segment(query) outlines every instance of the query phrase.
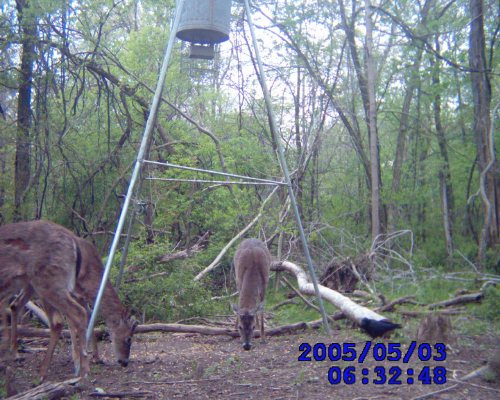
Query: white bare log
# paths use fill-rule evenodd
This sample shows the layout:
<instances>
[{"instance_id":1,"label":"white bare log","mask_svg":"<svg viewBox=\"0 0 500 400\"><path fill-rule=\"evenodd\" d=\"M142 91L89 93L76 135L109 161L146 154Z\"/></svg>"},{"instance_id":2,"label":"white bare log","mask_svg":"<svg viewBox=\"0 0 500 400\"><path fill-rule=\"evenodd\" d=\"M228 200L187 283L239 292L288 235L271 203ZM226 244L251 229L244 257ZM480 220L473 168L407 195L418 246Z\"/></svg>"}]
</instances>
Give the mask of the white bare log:
<instances>
[{"instance_id":1,"label":"white bare log","mask_svg":"<svg viewBox=\"0 0 500 400\"><path fill-rule=\"evenodd\" d=\"M336 307L349 319L359 324L363 318L366 318L374 320L383 320L387 318L371 310L356 303L347 297L329 288L319 285L318 286L320 295L324 299L328 301ZM272 262L271 270L278 271L287 271L293 274L297 279L298 287L301 292L307 295L316 295L313 284L309 280L303 269L297 265L288 261Z\"/></svg>"},{"instance_id":2,"label":"white bare log","mask_svg":"<svg viewBox=\"0 0 500 400\"><path fill-rule=\"evenodd\" d=\"M46 313L39 307L31 301L28 301L28 302L25 306L27 309L34 313L37 317L44 325L48 327L49 326L49 322Z\"/></svg>"}]
</instances>

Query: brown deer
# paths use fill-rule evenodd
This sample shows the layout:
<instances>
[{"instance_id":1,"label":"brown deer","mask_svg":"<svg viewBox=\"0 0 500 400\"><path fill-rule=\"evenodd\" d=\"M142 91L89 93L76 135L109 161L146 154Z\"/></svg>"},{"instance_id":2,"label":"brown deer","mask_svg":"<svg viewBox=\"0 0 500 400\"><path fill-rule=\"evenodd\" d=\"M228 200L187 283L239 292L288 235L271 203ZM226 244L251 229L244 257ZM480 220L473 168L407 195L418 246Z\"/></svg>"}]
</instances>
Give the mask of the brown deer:
<instances>
[{"instance_id":1,"label":"brown deer","mask_svg":"<svg viewBox=\"0 0 500 400\"><path fill-rule=\"evenodd\" d=\"M62 319L61 314L67 317L73 343L72 348L76 374L84 377L90 370L85 349L85 332L87 324L87 313L85 306L95 299L100 283L103 270L102 263L96 248L90 243L76 236L61 226L45 221L30 222L6 225L0 228L0 300L22 288L22 293L11 306L12 314L11 341L13 350L17 349L17 311L36 293L41 300L48 315L51 331L49 344L40 372L42 379L45 377L62 328ZM126 366L128 362L132 335L136 325L120 302L116 293L108 281L105 288L101 310L107 324L110 329L116 356L121 365ZM65 302L58 303L60 294L55 292L66 283L65 295L72 306L68 307ZM48 280L34 278L34 274L43 274L48 265L53 271ZM68 254L73 246L76 256L72 259ZM71 307L77 311L77 319L71 314ZM94 357L97 357L97 347L94 341ZM69 258L71 262L57 262ZM62 236L64 243L58 243Z\"/></svg>"},{"instance_id":2,"label":"brown deer","mask_svg":"<svg viewBox=\"0 0 500 400\"><path fill-rule=\"evenodd\" d=\"M86 352L85 339L87 314L85 308L81 306L72 293L75 289L76 279L81 263L81 255L74 234L62 227L53 223L45 221L35 221L10 224L0 226L0 298L2 303L21 289L25 291L34 290L48 308L57 310L67 318L73 341L73 358L76 375L86 376L90 368ZM42 372L46 372L49 361L46 357L42 365Z\"/></svg>"},{"instance_id":3,"label":"brown deer","mask_svg":"<svg viewBox=\"0 0 500 400\"><path fill-rule=\"evenodd\" d=\"M234 258L235 276L237 287L239 291L239 301L238 305L232 304L232 307L237 316L236 325L243 342L243 347L246 351L251 349L251 341L253 337L257 319L260 313L260 324L261 340L264 341L264 317L263 312L265 300L265 293L269 278L269 273L271 261L271 256L265 244L261 241L257 239L245 239L241 243L236 252Z\"/></svg>"},{"instance_id":4,"label":"brown deer","mask_svg":"<svg viewBox=\"0 0 500 400\"><path fill-rule=\"evenodd\" d=\"M122 304L113 286L107 281L103 295L100 309L106 324L111 332L111 338L115 355L119 363L124 367L128 365L132 338L137 322L130 315L128 311ZM73 294L82 306L86 307L93 304L98 292L103 272L103 266L99 253L93 244L81 238L75 237L81 253L81 266L77 277L75 290ZM51 338L46 355L47 362L43 364L49 365L56 344L62 329L62 318L57 311L48 306L46 310L49 318L51 330ZM11 345L13 352L17 351L17 311L23 307L33 294L33 290L27 289L11 305L11 317L12 321L11 334ZM97 342L93 336L93 359L99 361Z\"/></svg>"}]
</instances>

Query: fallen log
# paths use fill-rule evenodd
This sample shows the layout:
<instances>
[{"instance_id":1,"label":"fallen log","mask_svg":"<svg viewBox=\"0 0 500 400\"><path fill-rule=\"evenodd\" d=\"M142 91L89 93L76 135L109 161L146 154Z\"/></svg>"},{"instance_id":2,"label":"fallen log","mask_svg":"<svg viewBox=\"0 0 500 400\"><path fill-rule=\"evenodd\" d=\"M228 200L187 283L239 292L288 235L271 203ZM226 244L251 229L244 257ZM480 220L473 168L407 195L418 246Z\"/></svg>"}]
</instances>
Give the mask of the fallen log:
<instances>
[{"instance_id":1,"label":"fallen log","mask_svg":"<svg viewBox=\"0 0 500 400\"><path fill-rule=\"evenodd\" d=\"M156 332L175 333L197 333L205 335L224 335L232 337L240 337L239 333L234 328L216 327L212 327L200 325L193 325L169 323L155 323L153 324L146 324L138 325L135 330L135 334ZM321 320L316 320L309 322L302 322L266 329L266 335L271 336L276 336L307 329L317 329L321 324ZM18 330L18 337L39 337L50 338L50 329L33 328L21 326ZM69 330L65 329L62 332L63 337L70 339ZM255 330L255 337L260 337L260 332ZM96 334L100 330L95 330Z\"/></svg>"},{"instance_id":2,"label":"fallen log","mask_svg":"<svg viewBox=\"0 0 500 400\"><path fill-rule=\"evenodd\" d=\"M7 397L6 400L33 400L52 399L56 399L73 395L78 389L77 383L80 381L80 378L73 378L65 381L53 383L54 382L48 382L35 387L24 392L10 397Z\"/></svg>"},{"instance_id":3,"label":"fallen log","mask_svg":"<svg viewBox=\"0 0 500 400\"><path fill-rule=\"evenodd\" d=\"M415 301L415 296L405 296L398 299L396 299L388 303L383 306L378 308L377 311L382 312L392 311L395 307L396 305L407 304L411 304L415 305L419 304Z\"/></svg>"},{"instance_id":4,"label":"fallen log","mask_svg":"<svg viewBox=\"0 0 500 400\"><path fill-rule=\"evenodd\" d=\"M226 328L210 327L198 325L168 324L156 323L155 324L139 325L136 329L136 333L164 332L173 333L198 333L206 335L226 335L232 337L240 337L239 332L231 328ZM319 327L321 323L316 320L311 322L302 322L266 329L266 336L274 336L281 335L300 330ZM260 332L256 330L254 335L259 338Z\"/></svg>"},{"instance_id":5,"label":"fallen log","mask_svg":"<svg viewBox=\"0 0 500 400\"><path fill-rule=\"evenodd\" d=\"M321 285L318 285L319 292L322 298L328 301L340 310L344 316L360 325L363 320L366 319L376 321L386 320L387 318L371 310L356 303L349 298L331 289ZM271 266L271 270L276 271L286 271L293 274L297 279L299 289L303 294L312 295L316 295L313 284L309 282L307 275L301 267L288 261L274 261Z\"/></svg>"},{"instance_id":6,"label":"fallen log","mask_svg":"<svg viewBox=\"0 0 500 400\"><path fill-rule=\"evenodd\" d=\"M460 304L465 304L474 302L478 302L482 300L484 296L484 292L473 293L469 294L461 295L451 299L432 304L429 305L428 308L431 309L450 306Z\"/></svg>"}]
</instances>

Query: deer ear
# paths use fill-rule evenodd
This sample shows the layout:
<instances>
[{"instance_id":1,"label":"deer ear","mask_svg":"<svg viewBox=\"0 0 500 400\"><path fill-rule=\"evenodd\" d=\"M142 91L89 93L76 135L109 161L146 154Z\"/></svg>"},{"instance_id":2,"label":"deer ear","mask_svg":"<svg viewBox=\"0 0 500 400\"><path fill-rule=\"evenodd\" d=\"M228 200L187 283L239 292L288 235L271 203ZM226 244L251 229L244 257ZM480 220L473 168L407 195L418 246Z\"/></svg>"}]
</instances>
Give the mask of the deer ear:
<instances>
[{"instance_id":1,"label":"deer ear","mask_svg":"<svg viewBox=\"0 0 500 400\"><path fill-rule=\"evenodd\" d=\"M233 311L237 316L238 314L239 309L238 305L231 302L230 303Z\"/></svg>"},{"instance_id":2,"label":"deer ear","mask_svg":"<svg viewBox=\"0 0 500 400\"><path fill-rule=\"evenodd\" d=\"M261 301L263 302L260 302L257 306L255 310L255 313L263 312L264 310L265 301Z\"/></svg>"}]
</instances>

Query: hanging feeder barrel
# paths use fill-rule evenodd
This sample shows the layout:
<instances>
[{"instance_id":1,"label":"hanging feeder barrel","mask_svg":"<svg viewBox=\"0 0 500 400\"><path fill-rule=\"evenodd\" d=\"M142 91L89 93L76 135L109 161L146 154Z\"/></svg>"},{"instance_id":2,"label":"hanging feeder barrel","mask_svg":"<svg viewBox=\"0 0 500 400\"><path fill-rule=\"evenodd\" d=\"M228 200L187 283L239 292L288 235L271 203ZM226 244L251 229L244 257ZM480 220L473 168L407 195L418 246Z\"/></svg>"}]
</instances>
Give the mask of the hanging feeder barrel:
<instances>
[{"instance_id":1,"label":"hanging feeder barrel","mask_svg":"<svg viewBox=\"0 0 500 400\"><path fill-rule=\"evenodd\" d=\"M215 44L220 43L229 39L231 12L231 4L232 0L184 0L184 3L176 36L181 40L193 43L204 44Z\"/></svg>"}]
</instances>

